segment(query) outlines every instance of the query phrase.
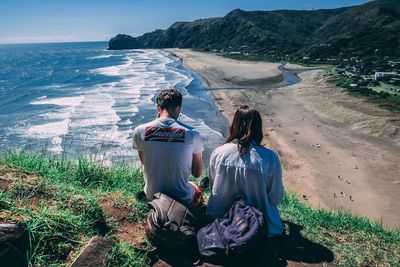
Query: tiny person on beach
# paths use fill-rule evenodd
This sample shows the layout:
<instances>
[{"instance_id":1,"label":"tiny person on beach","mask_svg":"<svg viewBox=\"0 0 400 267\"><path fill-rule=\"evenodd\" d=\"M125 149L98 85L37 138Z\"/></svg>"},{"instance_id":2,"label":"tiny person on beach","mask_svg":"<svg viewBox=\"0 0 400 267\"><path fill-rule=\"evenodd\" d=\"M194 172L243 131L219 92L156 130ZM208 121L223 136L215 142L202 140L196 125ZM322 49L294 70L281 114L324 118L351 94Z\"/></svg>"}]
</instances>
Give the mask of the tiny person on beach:
<instances>
[{"instance_id":1,"label":"tiny person on beach","mask_svg":"<svg viewBox=\"0 0 400 267\"><path fill-rule=\"evenodd\" d=\"M211 192L208 204L208 213L215 218L220 218L224 216L231 206L237 196L241 195L245 203L258 209L264 214L268 227L268 236L270 237L282 234L283 228L282 223L277 206L281 203L284 193L280 160L276 154L271 150L264 147L261 144L263 137L261 114L256 110L244 105L237 110L234 116L233 121L230 127L230 134L224 144L216 148L211 155L209 167L209 173Z\"/></svg>"}]
</instances>

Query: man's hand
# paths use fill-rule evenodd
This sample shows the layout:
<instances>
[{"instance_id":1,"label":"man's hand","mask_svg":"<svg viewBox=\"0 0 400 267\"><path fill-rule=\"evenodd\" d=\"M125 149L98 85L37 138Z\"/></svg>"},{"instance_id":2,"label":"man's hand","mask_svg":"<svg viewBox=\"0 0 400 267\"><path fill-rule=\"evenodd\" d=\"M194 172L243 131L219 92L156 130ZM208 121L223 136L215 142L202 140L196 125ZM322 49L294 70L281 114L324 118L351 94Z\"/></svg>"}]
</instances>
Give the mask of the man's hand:
<instances>
[{"instance_id":1,"label":"man's hand","mask_svg":"<svg viewBox=\"0 0 400 267\"><path fill-rule=\"evenodd\" d=\"M203 169L202 162L202 158L201 153L197 153L199 154L193 154L192 165L192 175L197 178L201 176L202 172L202 167Z\"/></svg>"}]
</instances>

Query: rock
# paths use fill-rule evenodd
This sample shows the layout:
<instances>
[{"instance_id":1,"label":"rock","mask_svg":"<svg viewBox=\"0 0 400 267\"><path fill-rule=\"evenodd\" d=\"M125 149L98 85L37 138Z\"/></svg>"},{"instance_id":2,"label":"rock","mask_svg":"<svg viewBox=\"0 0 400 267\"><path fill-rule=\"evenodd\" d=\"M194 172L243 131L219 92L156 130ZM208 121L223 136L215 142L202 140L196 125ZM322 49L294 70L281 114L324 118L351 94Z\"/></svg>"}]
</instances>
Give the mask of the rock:
<instances>
[{"instance_id":1,"label":"rock","mask_svg":"<svg viewBox=\"0 0 400 267\"><path fill-rule=\"evenodd\" d=\"M118 35L112 38L109 42L109 49L112 50L132 49L136 49L141 47L141 46L138 40L135 38L129 35L123 34L118 34Z\"/></svg>"},{"instance_id":2,"label":"rock","mask_svg":"<svg viewBox=\"0 0 400 267\"><path fill-rule=\"evenodd\" d=\"M96 267L105 266L107 255L113 247L115 240L111 238L105 238L98 236L94 236L88 243L81 252L78 258L72 263L71 267Z\"/></svg>"},{"instance_id":3,"label":"rock","mask_svg":"<svg viewBox=\"0 0 400 267\"><path fill-rule=\"evenodd\" d=\"M20 238L21 238L25 231L25 227L21 224L7 223L3 223L5 224L0 224L0 242L6 242L16 240Z\"/></svg>"},{"instance_id":4,"label":"rock","mask_svg":"<svg viewBox=\"0 0 400 267\"><path fill-rule=\"evenodd\" d=\"M20 223L5 223L0 225L0 266L24 267L28 266L27 257L28 244L29 244L25 225Z\"/></svg>"},{"instance_id":5,"label":"rock","mask_svg":"<svg viewBox=\"0 0 400 267\"><path fill-rule=\"evenodd\" d=\"M1 200L0 201L0 209L6 209L10 208L10 204L8 202Z\"/></svg>"}]
</instances>

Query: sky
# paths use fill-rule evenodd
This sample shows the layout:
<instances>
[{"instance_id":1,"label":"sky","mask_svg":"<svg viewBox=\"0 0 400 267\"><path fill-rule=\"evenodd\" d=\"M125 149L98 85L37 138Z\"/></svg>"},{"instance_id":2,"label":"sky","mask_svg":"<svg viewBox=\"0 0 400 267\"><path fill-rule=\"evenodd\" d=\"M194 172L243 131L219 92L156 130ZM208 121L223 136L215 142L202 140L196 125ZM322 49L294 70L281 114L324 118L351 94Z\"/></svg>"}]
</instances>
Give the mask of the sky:
<instances>
[{"instance_id":1,"label":"sky","mask_svg":"<svg viewBox=\"0 0 400 267\"><path fill-rule=\"evenodd\" d=\"M176 21L192 21L197 19L224 16L230 11L237 8L244 10L267 10L288 9L305 10L333 8L356 5L368 2L367 0L236 0L145 0L141 1L131 0L0 0L0 43L27 43L52 42L101 41L106 41L119 33L129 34L135 36L158 29L165 29Z\"/></svg>"}]
</instances>

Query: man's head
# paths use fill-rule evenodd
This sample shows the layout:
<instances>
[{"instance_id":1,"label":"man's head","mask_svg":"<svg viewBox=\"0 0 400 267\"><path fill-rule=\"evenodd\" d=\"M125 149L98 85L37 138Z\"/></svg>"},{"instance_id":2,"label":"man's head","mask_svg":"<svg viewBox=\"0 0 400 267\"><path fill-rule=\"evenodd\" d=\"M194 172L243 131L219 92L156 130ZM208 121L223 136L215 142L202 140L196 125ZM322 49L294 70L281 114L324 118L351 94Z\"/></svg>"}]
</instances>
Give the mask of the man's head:
<instances>
[{"instance_id":1,"label":"man's head","mask_svg":"<svg viewBox=\"0 0 400 267\"><path fill-rule=\"evenodd\" d=\"M178 118L180 111L182 103L182 94L178 91L174 89L165 89L160 92L160 93L157 98L157 107L160 113L161 114L167 112L169 116L170 117L176 119Z\"/></svg>"}]
</instances>

